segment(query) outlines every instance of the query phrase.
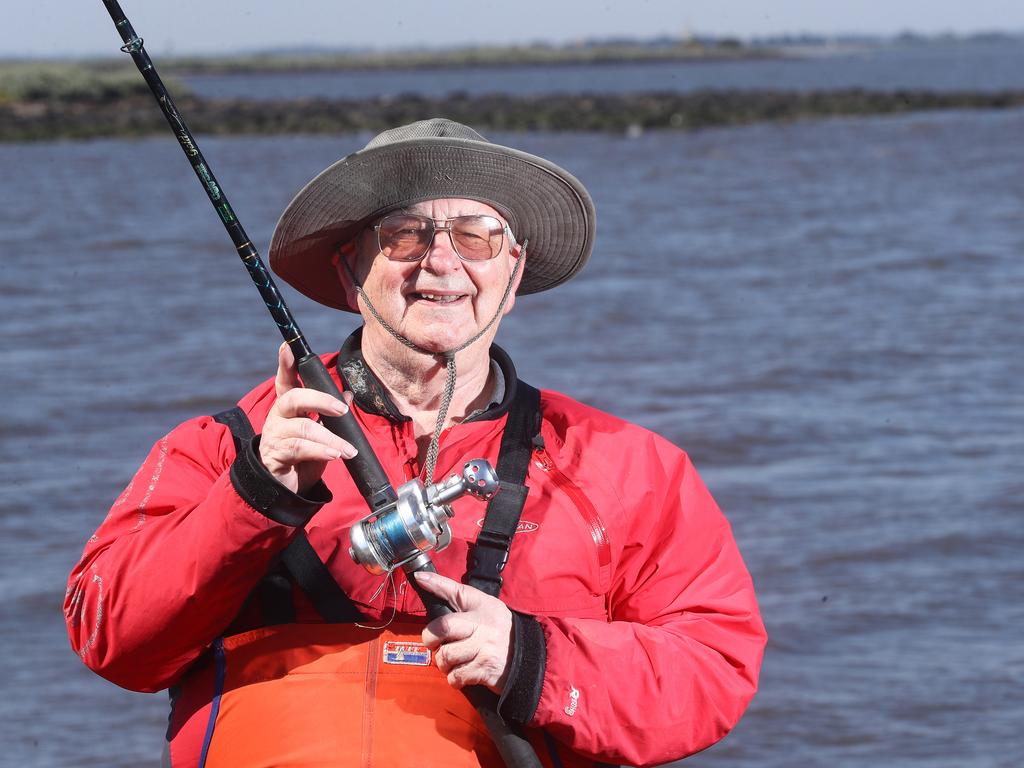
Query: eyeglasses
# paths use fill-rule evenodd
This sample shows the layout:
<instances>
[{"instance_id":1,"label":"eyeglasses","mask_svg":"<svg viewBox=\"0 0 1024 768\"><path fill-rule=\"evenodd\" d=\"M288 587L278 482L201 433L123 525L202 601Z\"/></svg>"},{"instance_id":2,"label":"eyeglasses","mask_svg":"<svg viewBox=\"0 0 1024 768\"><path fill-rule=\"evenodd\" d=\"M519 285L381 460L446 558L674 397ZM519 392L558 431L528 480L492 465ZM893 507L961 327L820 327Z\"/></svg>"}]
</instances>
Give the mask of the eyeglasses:
<instances>
[{"instance_id":1,"label":"eyeglasses","mask_svg":"<svg viewBox=\"0 0 1024 768\"><path fill-rule=\"evenodd\" d=\"M430 217L404 213L395 213L386 216L373 228L377 234L379 251L389 260L410 262L422 259L429 249L437 232L442 231L448 232L456 254L464 261L482 261L492 259L500 253L508 227L491 215L476 215L460 216L449 219L442 225ZM513 234L508 231L510 242Z\"/></svg>"}]
</instances>

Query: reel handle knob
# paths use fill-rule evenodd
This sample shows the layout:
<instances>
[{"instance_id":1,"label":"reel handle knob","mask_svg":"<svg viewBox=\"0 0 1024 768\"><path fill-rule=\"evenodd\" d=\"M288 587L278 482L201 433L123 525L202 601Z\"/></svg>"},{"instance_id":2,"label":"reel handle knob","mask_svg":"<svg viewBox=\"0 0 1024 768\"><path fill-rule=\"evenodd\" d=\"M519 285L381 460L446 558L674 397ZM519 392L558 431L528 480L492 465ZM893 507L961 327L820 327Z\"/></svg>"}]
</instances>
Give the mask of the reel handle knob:
<instances>
[{"instance_id":1,"label":"reel handle knob","mask_svg":"<svg viewBox=\"0 0 1024 768\"><path fill-rule=\"evenodd\" d=\"M488 461L481 459L467 461L461 474L454 474L442 483L430 486L426 489L428 502L433 505L445 505L463 495L468 494L482 500L489 500L499 491L499 482L496 472Z\"/></svg>"},{"instance_id":2,"label":"reel handle knob","mask_svg":"<svg viewBox=\"0 0 1024 768\"><path fill-rule=\"evenodd\" d=\"M489 500L500 490L500 483L496 472L490 463L484 460L471 460L464 465L462 479L465 492L479 499Z\"/></svg>"}]
</instances>

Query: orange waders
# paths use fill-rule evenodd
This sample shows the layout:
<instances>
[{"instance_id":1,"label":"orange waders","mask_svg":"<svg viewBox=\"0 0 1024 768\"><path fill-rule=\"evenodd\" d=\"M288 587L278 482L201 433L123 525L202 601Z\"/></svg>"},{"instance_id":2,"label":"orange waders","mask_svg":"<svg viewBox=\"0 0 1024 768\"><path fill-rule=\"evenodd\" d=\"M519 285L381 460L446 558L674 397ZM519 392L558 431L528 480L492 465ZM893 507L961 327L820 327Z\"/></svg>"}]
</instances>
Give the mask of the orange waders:
<instances>
[{"instance_id":1,"label":"orange waders","mask_svg":"<svg viewBox=\"0 0 1024 768\"><path fill-rule=\"evenodd\" d=\"M168 734L173 768L265 768L284 766L422 768L500 767L504 765L477 712L462 692L451 687L421 640L420 625L394 624L383 630L366 629L353 625L293 624L257 629L217 640L211 662L193 671L174 702ZM541 732L527 733L544 765L569 765L563 760L552 764Z\"/></svg>"}]
</instances>

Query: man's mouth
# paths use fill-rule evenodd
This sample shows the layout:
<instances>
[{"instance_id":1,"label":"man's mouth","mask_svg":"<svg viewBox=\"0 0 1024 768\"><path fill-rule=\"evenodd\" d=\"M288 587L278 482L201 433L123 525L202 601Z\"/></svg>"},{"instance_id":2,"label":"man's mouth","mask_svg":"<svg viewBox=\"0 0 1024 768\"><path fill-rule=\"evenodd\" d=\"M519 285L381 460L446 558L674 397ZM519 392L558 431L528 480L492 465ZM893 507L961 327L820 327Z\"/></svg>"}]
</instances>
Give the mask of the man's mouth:
<instances>
[{"instance_id":1,"label":"man's mouth","mask_svg":"<svg viewBox=\"0 0 1024 768\"><path fill-rule=\"evenodd\" d=\"M425 292L414 292L408 295L414 300L419 300L442 304L451 304L465 298L468 294L440 294Z\"/></svg>"}]
</instances>

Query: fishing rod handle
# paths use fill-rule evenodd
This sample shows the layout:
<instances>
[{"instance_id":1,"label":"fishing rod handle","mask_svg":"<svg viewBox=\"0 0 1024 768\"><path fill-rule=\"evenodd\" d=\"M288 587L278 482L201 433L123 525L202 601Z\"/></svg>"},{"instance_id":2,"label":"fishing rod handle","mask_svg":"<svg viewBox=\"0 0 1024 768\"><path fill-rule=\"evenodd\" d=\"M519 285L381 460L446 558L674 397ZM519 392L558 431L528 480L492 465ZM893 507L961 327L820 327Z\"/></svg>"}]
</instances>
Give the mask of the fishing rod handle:
<instances>
[{"instance_id":1,"label":"fishing rod handle","mask_svg":"<svg viewBox=\"0 0 1024 768\"><path fill-rule=\"evenodd\" d=\"M351 410L340 416L320 415L320 422L333 433L351 444L358 451L354 457L343 460L355 483L371 510L377 510L395 501L397 495L375 453ZM304 387L326 393L341 400L342 393L319 356L310 353L297 361L297 368Z\"/></svg>"},{"instance_id":2,"label":"fishing rod handle","mask_svg":"<svg viewBox=\"0 0 1024 768\"><path fill-rule=\"evenodd\" d=\"M462 689L469 702L475 707L490 735L502 760L508 768L543 768L535 750L518 727L506 723L498 712L499 697L488 688L481 686L470 686Z\"/></svg>"},{"instance_id":3,"label":"fishing rod handle","mask_svg":"<svg viewBox=\"0 0 1024 768\"><path fill-rule=\"evenodd\" d=\"M442 616L454 613L454 609L440 598L423 588L415 576L416 573L424 572L437 574L437 570L427 553L421 553L420 555L405 565L403 569L407 576L408 580L426 608L427 618L431 621Z\"/></svg>"}]
</instances>

